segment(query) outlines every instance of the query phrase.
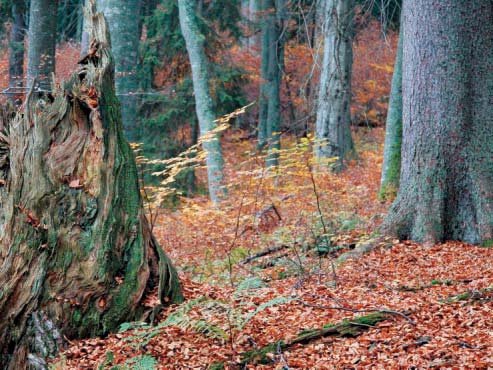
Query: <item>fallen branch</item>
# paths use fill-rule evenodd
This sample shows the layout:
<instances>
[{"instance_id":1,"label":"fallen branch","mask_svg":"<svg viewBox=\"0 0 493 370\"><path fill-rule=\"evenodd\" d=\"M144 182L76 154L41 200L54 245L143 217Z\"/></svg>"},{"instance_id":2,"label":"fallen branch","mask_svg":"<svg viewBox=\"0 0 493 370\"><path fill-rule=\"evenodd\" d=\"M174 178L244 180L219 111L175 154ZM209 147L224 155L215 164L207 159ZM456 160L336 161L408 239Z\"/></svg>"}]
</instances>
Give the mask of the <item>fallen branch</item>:
<instances>
[{"instance_id":1,"label":"fallen branch","mask_svg":"<svg viewBox=\"0 0 493 370\"><path fill-rule=\"evenodd\" d=\"M241 261L240 264L244 265L249 263L254 260L265 256L276 252L277 252L290 247L287 245L280 245L282 246L277 246L268 248L249 257Z\"/></svg>"},{"instance_id":2,"label":"fallen branch","mask_svg":"<svg viewBox=\"0 0 493 370\"><path fill-rule=\"evenodd\" d=\"M403 318L407 321L413 326L416 326L416 323L406 315L406 313L401 312L385 308L379 308L359 309L355 309L347 307L339 306L335 306L315 305L307 303L300 299L296 300L301 303L303 306L313 308L326 310L329 309L335 310L339 310L356 313L376 313L394 315L399 316Z\"/></svg>"},{"instance_id":3,"label":"fallen branch","mask_svg":"<svg viewBox=\"0 0 493 370\"><path fill-rule=\"evenodd\" d=\"M377 323L387 319L389 315L385 313L378 312L374 312L364 316L357 317L351 320L344 320L335 324L327 325L320 329L305 330L298 334L298 336L289 341L279 341L270 344L259 349L255 349L244 353L242 356L241 365L252 364L268 364L272 363L276 353L280 353L281 351L289 348L297 344L304 344L320 338L329 336L344 337L357 337L370 328L374 327Z\"/></svg>"}]
</instances>

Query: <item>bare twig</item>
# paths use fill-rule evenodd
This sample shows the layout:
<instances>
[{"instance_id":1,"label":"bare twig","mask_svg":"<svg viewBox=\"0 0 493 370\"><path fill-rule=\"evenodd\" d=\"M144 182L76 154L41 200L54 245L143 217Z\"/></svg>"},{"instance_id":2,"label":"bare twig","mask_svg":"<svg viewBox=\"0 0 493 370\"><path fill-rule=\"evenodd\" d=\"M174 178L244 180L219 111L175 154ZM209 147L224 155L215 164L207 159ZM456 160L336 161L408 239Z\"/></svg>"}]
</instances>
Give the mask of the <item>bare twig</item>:
<instances>
[{"instance_id":1,"label":"bare twig","mask_svg":"<svg viewBox=\"0 0 493 370\"><path fill-rule=\"evenodd\" d=\"M356 309L348 307L338 306L334 306L316 305L308 303L300 299L295 300L299 302L304 306L317 309L321 309L328 310L328 309L335 310L339 310L356 313L367 313L376 312L386 314L390 314L402 317L407 321L413 326L416 326L416 323L408 316L405 313L385 308L378 308Z\"/></svg>"}]
</instances>

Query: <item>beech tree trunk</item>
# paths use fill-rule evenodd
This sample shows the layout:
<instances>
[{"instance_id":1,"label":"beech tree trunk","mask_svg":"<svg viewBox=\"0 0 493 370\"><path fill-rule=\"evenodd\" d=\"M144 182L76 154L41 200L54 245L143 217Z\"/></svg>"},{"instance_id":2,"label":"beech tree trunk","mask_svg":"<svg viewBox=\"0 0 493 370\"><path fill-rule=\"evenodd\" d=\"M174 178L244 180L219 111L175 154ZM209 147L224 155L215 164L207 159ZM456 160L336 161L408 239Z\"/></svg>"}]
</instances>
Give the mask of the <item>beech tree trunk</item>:
<instances>
[{"instance_id":1,"label":"beech tree trunk","mask_svg":"<svg viewBox=\"0 0 493 370\"><path fill-rule=\"evenodd\" d=\"M24 41L26 32L25 31L26 24L25 23L25 15L26 11L24 1L22 0L14 0L11 5L12 13L12 24L10 32L9 48L10 52L9 61L9 86L12 93L19 93L19 95L11 95L13 102L17 103L19 98L22 94L19 88L24 87Z\"/></svg>"},{"instance_id":2,"label":"beech tree trunk","mask_svg":"<svg viewBox=\"0 0 493 370\"><path fill-rule=\"evenodd\" d=\"M259 38L257 34L257 22L259 10L258 7L258 2L262 0L241 0L241 13L243 26L244 30L244 34L241 39L242 45L251 53L255 53L255 48L258 47L259 42Z\"/></svg>"},{"instance_id":3,"label":"beech tree trunk","mask_svg":"<svg viewBox=\"0 0 493 370\"><path fill-rule=\"evenodd\" d=\"M202 146L206 154L206 163L207 167L209 195L212 203L217 204L225 197L225 190L223 182L223 159L220 139L220 135L211 133L216 127L215 121L216 117L214 112L212 99L209 90L209 82L208 61L204 49L205 40L198 26L195 13L195 0L178 0L180 24L181 30L185 40L192 71L192 76L196 110L202 140Z\"/></svg>"},{"instance_id":4,"label":"beech tree trunk","mask_svg":"<svg viewBox=\"0 0 493 370\"><path fill-rule=\"evenodd\" d=\"M398 46L392 80L392 84L388 110L387 114L384 153L382 168L381 184L380 188L379 197L383 199L396 196L399 186L401 159L402 133L402 38L403 28L401 24Z\"/></svg>"},{"instance_id":5,"label":"beech tree trunk","mask_svg":"<svg viewBox=\"0 0 493 370\"><path fill-rule=\"evenodd\" d=\"M286 18L286 5L285 0L262 0L262 11L263 15L262 28L261 77L259 100L258 146L261 149L268 145L268 151L267 164L270 166L276 166L278 162L280 143L281 109L280 94L280 86L284 65L284 45L285 39L284 30Z\"/></svg>"},{"instance_id":6,"label":"beech tree trunk","mask_svg":"<svg viewBox=\"0 0 493 370\"><path fill-rule=\"evenodd\" d=\"M268 57L267 80L266 88L267 110L267 129L266 131L269 145L268 147L267 166L277 166L279 163L280 137L281 125L281 112L280 89L284 67L284 49L285 35L286 5L285 0L276 0L272 2L272 14L267 25L267 31L269 35L270 49Z\"/></svg>"},{"instance_id":7,"label":"beech tree trunk","mask_svg":"<svg viewBox=\"0 0 493 370\"><path fill-rule=\"evenodd\" d=\"M262 149L267 145L268 139L267 128L268 120L267 122L268 110L267 86L269 59L269 55L271 52L271 44L269 36L269 22L273 21L272 17L269 13L273 11L272 6L272 0L257 0L260 2L261 20L261 64L260 73L259 96L259 113L257 131L258 149Z\"/></svg>"},{"instance_id":8,"label":"beech tree trunk","mask_svg":"<svg viewBox=\"0 0 493 370\"><path fill-rule=\"evenodd\" d=\"M111 37L112 50L115 62L115 80L116 92L121 105L122 118L124 130L128 140L132 142L138 142L140 138L137 120L138 96L136 93L139 87L139 81L137 73L139 44L140 40L140 18L141 0L97 0L98 10L104 14L109 26Z\"/></svg>"},{"instance_id":9,"label":"beech tree trunk","mask_svg":"<svg viewBox=\"0 0 493 370\"><path fill-rule=\"evenodd\" d=\"M154 308L143 305L143 298L156 291L161 302L180 301L182 297L175 269L153 236L145 216L139 192L137 172L132 151L123 135L119 105L114 89L114 74L106 23L101 13L95 13L95 5L92 1L89 23L91 32L90 55L82 61L82 67L49 96L31 93L27 96L23 109L15 114L3 111L0 120L0 205L2 209L0 218L0 369L46 368L45 358L55 355L66 337L70 339L103 335L118 328L119 323L144 318Z\"/></svg>"},{"instance_id":10,"label":"beech tree trunk","mask_svg":"<svg viewBox=\"0 0 493 370\"><path fill-rule=\"evenodd\" d=\"M28 43L28 55L27 76L28 88L36 80L36 88L47 91L51 90L51 75L55 70L56 30L57 32L57 0L30 0Z\"/></svg>"},{"instance_id":11,"label":"beech tree trunk","mask_svg":"<svg viewBox=\"0 0 493 370\"><path fill-rule=\"evenodd\" d=\"M384 230L403 238L428 243L433 243L449 239L490 245L493 241L493 137L491 133L493 112L493 5L490 1L474 0L414 0L404 2L403 27L403 131L401 180L399 192L384 224Z\"/></svg>"},{"instance_id":12,"label":"beech tree trunk","mask_svg":"<svg viewBox=\"0 0 493 370\"><path fill-rule=\"evenodd\" d=\"M316 122L316 136L315 155L322 165L328 159L338 157L336 170L342 168L344 161L354 149L350 130L351 116L350 108L351 100L351 81L353 56L352 47L353 32L354 0L329 0L325 7L325 19L323 32L324 36L324 51L319 90L319 98Z\"/></svg>"}]
</instances>

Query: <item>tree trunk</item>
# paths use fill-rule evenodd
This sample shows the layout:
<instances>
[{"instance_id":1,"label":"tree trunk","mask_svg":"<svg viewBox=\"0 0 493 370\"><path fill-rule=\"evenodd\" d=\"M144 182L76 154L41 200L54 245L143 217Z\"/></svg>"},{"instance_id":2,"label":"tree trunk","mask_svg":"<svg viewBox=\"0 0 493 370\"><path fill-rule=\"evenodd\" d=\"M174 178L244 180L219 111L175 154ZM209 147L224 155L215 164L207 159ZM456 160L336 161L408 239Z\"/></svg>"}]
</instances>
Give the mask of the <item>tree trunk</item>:
<instances>
[{"instance_id":1,"label":"tree trunk","mask_svg":"<svg viewBox=\"0 0 493 370\"><path fill-rule=\"evenodd\" d=\"M246 48L250 53L255 53L255 48L257 47L259 39L256 29L257 27L257 21L259 9L258 8L258 1L262 0L241 0L241 15L243 19L242 21L244 30L244 34L241 39L242 46Z\"/></svg>"},{"instance_id":2,"label":"tree trunk","mask_svg":"<svg viewBox=\"0 0 493 370\"><path fill-rule=\"evenodd\" d=\"M136 95L139 86L139 82L137 72L140 36L139 29L141 0L98 0L98 9L105 15L110 29L112 49L115 62L115 82L116 92L121 105L122 120L125 133L129 142L137 142L140 138L137 122L138 95Z\"/></svg>"},{"instance_id":3,"label":"tree trunk","mask_svg":"<svg viewBox=\"0 0 493 370\"><path fill-rule=\"evenodd\" d=\"M352 59L353 55L352 48L354 5L354 0L330 0L326 5L326 14L324 26L324 52L319 91L319 99L316 123L316 138L315 155L322 165L330 158L338 157L335 169L341 169L345 160L354 149L350 130L351 116L350 106L351 102L351 87Z\"/></svg>"},{"instance_id":4,"label":"tree trunk","mask_svg":"<svg viewBox=\"0 0 493 370\"><path fill-rule=\"evenodd\" d=\"M11 94L11 100L16 104L20 102L20 98L22 94L21 88L23 87L24 73L24 56L25 22L25 15L26 11L23 0L17 0L12 2L12 24L10 32L10 38L9 47L10 51L9 64L9 86Z\"/></svg>"},{"instance_id":5,"label":"tree trunk","mask_svg":"<svg viewBox=\"0 0 493 370\"><path fill-rule=\"evenodd\" d=\"M192 73L193 87L195 95L195 103L202 141L202 146L206 154L206 161L208 176L208 185L210 198L213 204L218 204L225 195L225 189L223 185L223 159L220 139L220 135L210 132L216 128L215 115L212 101L209 90L209 81L208 62L204 50L204 37L199 30L195 14L195 0L178 0L180 25L185 41L191 65Z\"/></svg>"},{"instance_id":6,"label":"tree trunk","mask_svg":"<svg viewBox=\"0 0 493 370\"><path fill-rule=\"evenodd\" d=\"M261 5L261 13L262 17L261 26L261 62L260 79L259 102L258 134L257 132L258 149L262 149L266 146L268 141L267 130L268 101L267 96L267 87L269 59L269 54L271 51L271 42L269 36L269 24L272 20L270 13L273 11L272 6L272 0L259 0Z\"/></svg>"},{"instance_id":7,"label":"tree trunk","mask_svg":"<svg viewBox=\"0 0 493 370\"><path fill-rule=\"evenodd\" d=\"M379 197L382 199L395 196L399 187L401 160L402 130L402 39L403 29L401 24L399 40L392 80L392 84L388 110L387 114L384 153L382 168L381 184L380 188Z\"/></svg>"},{"instance_id":8,"label":"tree trunk","mask_svg":"<svg viewBox=\"0 0 493 370\"><path fill-rule=\"evenodd\" d=\"M403 238L429 243L450 239L490 245L493 240L493 138L491 134L493 111L493 4L480 0L415 0L404 2L403 28L403 131L401 181L399 192L384 224L384 230Z\"/></svg>"},{"instance_id":9,"label":"tree trunk","mask_svg":"<svg viewBox=\"0 0 493 370\"><path fill-rule=\"evenodd\" d=\"M144 318L153 309L145 306L142 299L155 290L161 302L182 300L177 274L169 259L153 237L144 213L139 193L137 172L132 151L123 135L118 101L114 92L114 76L107 25L100 12L91 17L91 55L83 61L84 65L66 82L52 92L50 98L31 93L26 98L24 110L14 115L2 113L0 144L0 204L2 208L0 219L0 318L0 369L45 368L44 359L55 354L62 344L62 338L78 338L103 335L116 329L121 322Z\"/></svg>"},{"instance_id":10,"label":"tree trunk","mask_svg":"<svg viewBox=\"0 0 493 370\"><path fill-rule=\"evenodd\" d=\"M57 0L31 0L29 18L29 37L28 51L27 80L29 88L36 79L36 88L47 91L51 90L51 75L55 70L55 57L56 41L57 19Z\"/></svg>"},{"instance_id":11,"label":"tree trunk","mask_svg":"<svg viewBox=\"0 0 493 370\"><path fill-rule=\"evenodd\" d=\"M266 135L269 145L269 152L267 158L267 166L277 166L279 161L281 119L280 85L284 68L284 44L285 38L284 31L286 15L286 7L285 0L271 0L268 9L269 14L266 29L268 35L269 45L267 72L267 79L265 89L267 104Z\"/></svg>"}]
</instances>

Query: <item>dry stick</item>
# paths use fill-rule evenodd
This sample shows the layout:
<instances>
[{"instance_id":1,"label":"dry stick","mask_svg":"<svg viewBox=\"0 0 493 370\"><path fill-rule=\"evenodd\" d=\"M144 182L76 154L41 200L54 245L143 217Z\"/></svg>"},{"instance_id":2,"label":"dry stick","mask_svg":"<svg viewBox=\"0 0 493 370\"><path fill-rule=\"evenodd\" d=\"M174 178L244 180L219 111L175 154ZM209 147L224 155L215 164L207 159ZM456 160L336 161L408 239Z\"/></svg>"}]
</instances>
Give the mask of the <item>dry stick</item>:
<instances>
[{"instance_id":1,"label":"dry stick","mask_svg":"<svg viewBox=\"0 0 493 370\"><path fill-rule=\"evenodd\" d=\"M246 258L240 262L241 265L245 265L254 260L273 253L274 253L290 247L287 245L280 245L282 246L271 247L266 249L251 256Z\"/></svg>"},{"instance_id":2,"label":"dry stick","mask_svg":"<svg viewBox=\"0 0 493 370\"><path fill-rule=\"evenodd\" d=\"M307 162L307 166L310 173L310 176L312 184L313 191L316 199L316 203L319 216L323 228L324 234L324 239L326 243L328 251L330 247L327 237L328 232L323 216L321 208L320 201L316 186L315 178L314 178L312 166ZM333 275L336 286L337 286L338 277L336 273L334 262L334 261L331 255L330 257L330 261Z\"/></svg>"},{"instance_id":3,"label":"dry stick","mask_svg":"<svg viewBox=\"0 0 493 370\"><path fill-rule=\"evenodd\" d=\"M376 312L386 314L390 314L402 317L409 322L412 326L416 326L415 322L405 314L401 312L385 308L377 308L359 309L355 309L347 307L339 306L334 306L316 305L305 302L300 299L296 299L296 301L300 302L303 306L312 308L321 309L326 309L339 310L356 313L365 313Z\"/></svg>"}]
</instances>

